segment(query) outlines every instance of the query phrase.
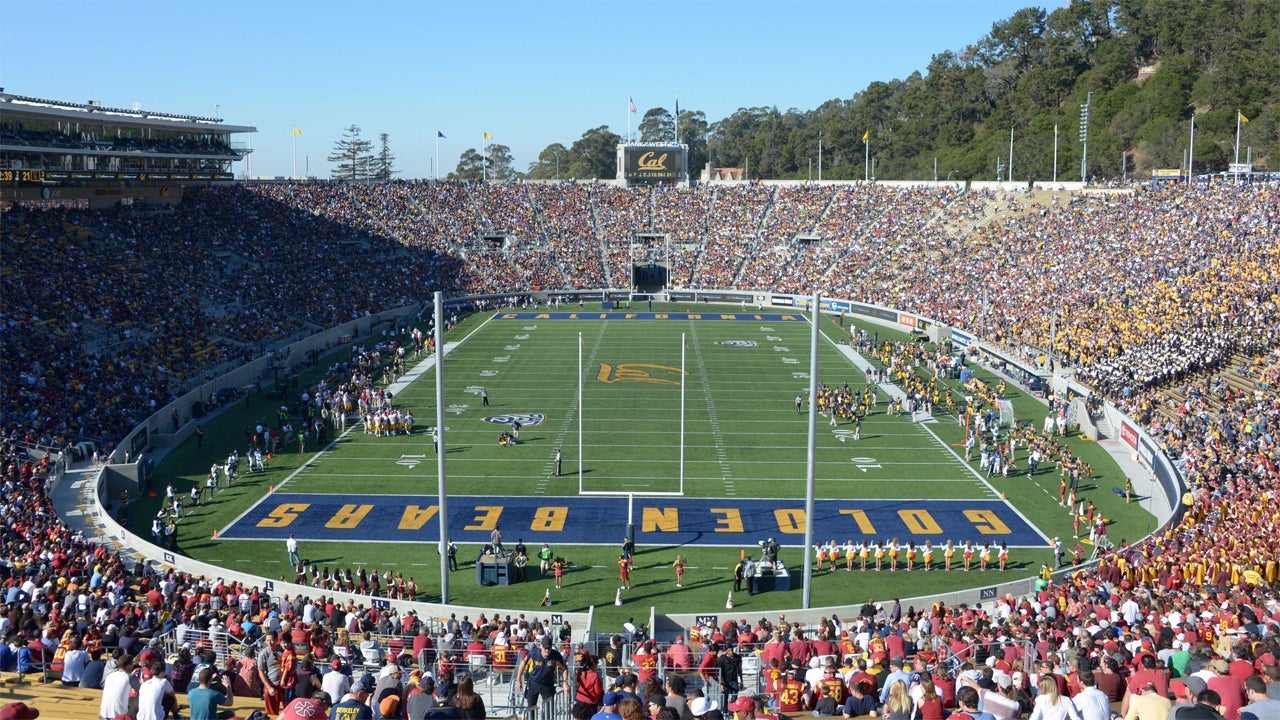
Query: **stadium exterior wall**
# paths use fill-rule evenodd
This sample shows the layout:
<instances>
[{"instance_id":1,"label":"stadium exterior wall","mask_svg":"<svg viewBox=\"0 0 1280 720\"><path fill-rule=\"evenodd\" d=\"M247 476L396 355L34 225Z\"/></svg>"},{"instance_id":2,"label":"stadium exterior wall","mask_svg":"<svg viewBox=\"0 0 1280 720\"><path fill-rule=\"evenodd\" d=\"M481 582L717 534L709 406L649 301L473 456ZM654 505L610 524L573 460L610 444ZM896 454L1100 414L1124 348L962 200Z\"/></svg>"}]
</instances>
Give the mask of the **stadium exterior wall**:
<instances>
[{"instance_id":1,"label":"stadium exterior wall","mask_svg":"<svg viewBox=\"0 0 1280 720\"><path fill-rule=\"evenodd\" d=\"M210 577L232 578L283 595L316 595L316 589L219 567L165 550L132 533L115 521L106 510L104 472L95 479L91 513L100 530L98 540L120 547L154 568L175 570ZM1162 490L1164 503L1158 508L1147 508L1160 519L1156 531L1179 516L1179 499L1186 486L1180 474L1156 443L1109 402L1105 408L1115 428L1122 428L1123 441L1152 473ZM178 444L194 430L189 421L177 433L161 434L158 430L175 409L190 411L190 403L218 387L240 387L239 383L257 382L272 370L272 359L265 356L214 379L157 412L125 438L110 460L119 463L138 436L150 437L152 432L165 445ZM423 306L412 305L361 318L292 343L283 352L285 362L304 357L308 350L333 347L346 336L361 337L360 328L371 332L377 325L406 317ZM877 324L907 332L922 332L938 324L934 320L900 310L841 299L822 299L821 311L828 314L846 313ZM1035 577L1016 581L949 593L901 599L903 604L924 608L936 602L953 604L990 602L1007 595L1020 596L1032 592ZM415 609L421 617L446 617L456 611L489 612L495 608L469 608L463 606L388 600L338 593L338 598L406 610ZM750 294L761 304L776 308L810 308L812 297L764 291L698 290L701 295ZM789 619L806 623L856 610L856 604L818 608L786 610ZM687 627L706 613L667 614L650 627ZM564 614L565 619L591 636L593 612ZM450 298L449 304L465 303L481 297L492 299L529 297L529 291L508 294ZM552 291L554 295L572 297L587 295L600 299L606 291L596 289L583 291ZM1086 565L1059 572L1059 576L1079 571ZM981 346L981 340L972 337L971 345ZM502 612L528 611L513 608ZM130 459L137 462L136 451ZM657 619L655 609L649 611Z\"/></svg>"}]
</instances>

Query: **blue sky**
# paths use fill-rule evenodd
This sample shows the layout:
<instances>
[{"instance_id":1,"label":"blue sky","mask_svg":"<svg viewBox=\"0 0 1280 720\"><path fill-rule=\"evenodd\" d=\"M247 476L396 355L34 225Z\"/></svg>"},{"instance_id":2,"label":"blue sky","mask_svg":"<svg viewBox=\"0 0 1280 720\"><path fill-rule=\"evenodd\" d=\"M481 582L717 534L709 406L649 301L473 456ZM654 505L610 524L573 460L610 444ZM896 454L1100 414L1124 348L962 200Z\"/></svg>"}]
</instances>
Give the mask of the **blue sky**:
<instances>
[{"instance_id":1,"label":"blue sky","mask_svg":"<svg viewBox=\"0 0 1280 720\"><path fill-rule=\"evenodd\" d=\"M259 177L291 173L294 125L304 132L297 139L297 171L328 176L326 157L345 127L356 123L371 140L386 131L402 177L428 177L434 168L437 128L448 137L439 144L441 175L453 169L463 150L482 147L484 131L511 149L517 169L524 170L549 143L572 144L586 130L603 125L626 134L628 93L638 106L632 126L653 106L672 110L678 93L682 109L703 111L712 123L742 107L771 106L809 110L832 98L848 98L872 81L899 78L926 67L933 54L973 43L1023 6L1061 7L1066 0L754 0L436 1L170 0L166 2L116 1L5 0L0 7L0 86L12 93L72 101L101 100L105 105L198 115L218 113L230 123L256 126L252 172Z\"/></svg>"}]
</instances>

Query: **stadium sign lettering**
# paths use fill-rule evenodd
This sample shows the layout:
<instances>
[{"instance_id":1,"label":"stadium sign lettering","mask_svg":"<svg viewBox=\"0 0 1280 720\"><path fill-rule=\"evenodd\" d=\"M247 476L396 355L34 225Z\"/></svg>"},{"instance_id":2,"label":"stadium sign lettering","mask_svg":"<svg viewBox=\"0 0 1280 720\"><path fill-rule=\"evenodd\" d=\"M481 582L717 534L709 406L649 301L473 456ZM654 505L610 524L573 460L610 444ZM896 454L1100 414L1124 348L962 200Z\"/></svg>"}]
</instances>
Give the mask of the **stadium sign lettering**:
<instances>
[{"instance_id":1,"label":"stadium sign lettering","mask_svg":"<svg viewBox=\"0 0 1280 720\"><path fill-rule=\"evenodd\" d=\"M426 542L438 532L439 507L414 496L365 496L353 503L348 495L272 494L219 534L224 539L283 539L293 532L300 538L337 541L372 540L395 542ZM815 506L815 529L824 536L873 542L896 536L903 542L1003 540L1012 546L1040 547L1046 540L1004 503L996 500L819 500ZM704 498L662 498L636 502L638 542L650 544L690 543L733 546L753 543L762 537L777 536L783 545L801 545L807 517L804 508L779 499L722 500L712 504ZM450 535L460 542L483 543L496 528L539 541L592 544L600 538L600 530L626 516L626 499L613 497L520 497L504 498L458 497L450 501Z\"/></svg>"},{"instance_id":2,"label":"stadium sign lettering","mask_svg":"<svg viewBox=\"0 0 1280 720\"><path fill-rule=\"evenodd\" d=\"M666 169L667 153L661 155L656 157L654 152L650 151L641 155L638 161L639 168L646 170L662 170Z\"/></svg>"}]
</instances>

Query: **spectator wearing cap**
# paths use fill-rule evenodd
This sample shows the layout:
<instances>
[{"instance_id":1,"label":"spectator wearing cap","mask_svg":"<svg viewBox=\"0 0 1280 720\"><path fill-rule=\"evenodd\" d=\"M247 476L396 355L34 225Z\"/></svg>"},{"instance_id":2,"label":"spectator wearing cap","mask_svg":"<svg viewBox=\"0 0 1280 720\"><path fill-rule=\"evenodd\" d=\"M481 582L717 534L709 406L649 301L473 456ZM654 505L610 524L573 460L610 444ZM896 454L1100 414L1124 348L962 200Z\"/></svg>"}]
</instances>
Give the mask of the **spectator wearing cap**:
<instances>
[{"instance_id":1,"label":"spectator wearing cap","mask_svg":"<svg viewBox=\"0 0 1280 720\"><path fill-rule=\"evenodd\" d=\"M348 669L344 664L341 658L335 657L330 664L329 670L323 676L321 683L321 689L331 698L344 698L350 690L351 682L347 673Z\"/></svg>"},{"instance_id":2,"label":"spectator wearing cap","mask_svg":"<svg viewBox=\"0 0 1280 720\"><path fill-rule=\"evenodd\" d=\"M13 702L0 707L0 720L35 720L39 717L40 713L38 709L28 706L24 703L20 702Z\"/></svg>"},{"instance_id":3,"label":"spectator wearing cap","mask_svg":"<svg viewBox=\"0 0 1280 720\"><path fill-rule=\"evenodd\" d=\"M718 720L723 717L718 705L714 701L710 701L705 697L699 695L690 699L688 704L688 708L691 715L699 720Z\"/></svg>"},{"instance_id":4,"label":"spectator wearing cap","mask_svg":"<svg viewBox=\"0 0 1280 720\"><path fill-rule=\"evenodd\" d=\"M881 689L879 699L882 705L887 702L892 684L897 681L901 681L905 684L910 684L910 673L904 672L904 658L900 655L895 655L890 659L889 666L891 671L883 680L880 684Z\"/></svg>"},{"instance_id":5,"label":"spectator wearing cap","mask_svg":"<svg viewBox=\"0 0 1280 720\"><path fill-rule=\"evenodd\" d=\"M1221 699L1215 691L1206 688L1195 693L1194 702L1175 707L1169 716L1169 720L1223 720L1220 703ZM1187 685L1188 691L1191 691L1193 686L1190 680L1199 680L1199 678L1189 678Z\"/></svg>"},{"instance_id":6,"label":"spectator wearing cap","mask_svg":"<svg viewBox=\"0 0 1280 720\"><path fill-rule=\"evenodd\" d=\"M1221 658L1215 658L1207 665L1213 676L1207 680L1207 688L1219 694L1223 714L1226 720L1239 720L1239 712L1245 703L1244 690L1243 686L1239 680L1230 675L1229 664Z\"/></svg>"},{"instance_id":7,"label":"spectator wearing cap","mask_svg":"<svg viewBox=\"0 0 1280 720\"><path fill-rule=\"evenodd\" d=\"M372 720L372 711L368 704L372 688L362 681L357 681L351 685L350 694L344 697L342 701L334 705L329 715L329 720Z\"/></svg>"},{"instance_id":8,"label":"spectator wearing cap","mask_svg":"<svg viewBox=\"0 0 1280 720\"><path fill-rule=\"evenodd\" d=\"M391 664L383 667L373 691L373 700L372 707L375 720L386 717L397 717L396 714L388 715L382 714L383 701L387 698L394 696L398 700L404 696L404 689L401 682L402 670L397 664ZM395 710L399 710L398 703Z\"/></svg>"},{"instance_id":9,"label":"spectator wearing cap","mask_svg":"<svg viewBox=\"0 0 1280 720\"><path fill-rule=\"evenodd\" d=\"M1245 692L1249 703L1240 709L1240 720L1280 720L1280 700L1271 699L1267 694L1267 685L1262 676L1252 675L1244 681Z\"/></svg>"},{"instance_id":10,"label":"spectator wearing cap","mask_svg":"<svg viewBox=\"0 0 1280 720\"><path fill-rule=\"evenodd\" d=\"M754 696L744 693L728 704L727 709L734 714L734 720L750 720L757 717L756 710L756 701Z\"/></svg>"},{"instance_id":11,"label":"spectator wearing cap","mask_svg":"<svg viewBox=\"0 0 1280 720\"><path fill-rule=\"evenodd\" d=\"M280 715L278 720L313 720L329 716L331 700L325 691L316 691L309 697L296 698L287 705Z\"/></svg>"},{"instance_id":12,"label":"spectator wearing cap","mask_svg":"<svg viewBox=\"0 0 1280 720\"><path fill-rule=\"evenodd\" d=\"M719 678L727 699L733 697L742 689L742 677L741 662L734 644L730 643L725 649L724 653L716 659L716 667L719 671Z\"/></svg>"},{"instance_id":13,"label":"spectator wearing cap","mask_svg":"<svg viewBox=\"0 0 1280 720\"><path fill-rule=\"evenodd\" d=\"M674 672L690 672L694 666L692 648L685 642L683 635L678 635L666 651L666 662L668 670Z\"/></svg>"},{"instance_id":14,"label":"spectator wearing cap","mask_svg":"<svg viewBox=\"0 0 1280 720\"><path fill-rule=\"evenodd\" d=\"M591 716L589 720L621 720L621 716L617 712L618 705L621 699L620 693L610 691L603 694L600 711ZM574 718L577 719L576 713Z\"/></svg>"},{"instance_id":15,"label":"spectator wearing cap","mask_svg":"<svg viewBox=\"0 0 1280 720\"><path fill-rule=\"evenodd\" d=\"M538 644L532 647L516 678L516 689L523 691L530 713L535 709L539 698L549 704L559 685L563 684L566 695L570 691L565 660L556 648L550 634L544 634Z\"/></svg>"},{"instance_id":16,"label":"spectator wearing cap","mask_svg":"<svg viewBox=\"0 0 1280 720\"><path fill-rule=\"evenodd\" d=\"M1021 707L1016 701L1012 701L1001 693L998 686L991 676L991 669L984 666L981 670L965 672L957 681L959 685L971 687L977 691L979 699L979 707L999 720L1016 717L1020 714Z\"/></svg>"}]
</instances>

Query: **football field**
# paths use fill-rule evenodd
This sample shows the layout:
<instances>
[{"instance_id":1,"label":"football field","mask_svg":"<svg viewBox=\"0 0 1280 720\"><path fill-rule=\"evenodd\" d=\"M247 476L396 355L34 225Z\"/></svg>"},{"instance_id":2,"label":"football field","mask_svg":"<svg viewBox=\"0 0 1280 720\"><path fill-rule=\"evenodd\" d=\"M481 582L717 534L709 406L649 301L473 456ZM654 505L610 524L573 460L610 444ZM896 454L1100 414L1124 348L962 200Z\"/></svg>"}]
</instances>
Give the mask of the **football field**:
<instances>
[{"instance_id":1,"label":"football field","mask_svg":"<svg viewBox=\"0 0 1280 720\"><path fill-rule=\"evenodd\" d=\"M495 312L447 353L445 361L445 449L450 536L467 543L485 543L494 527L528 542L617 545L631 521L640 545L751 545L769 536L790 547L803 543L808 421L807 401L798 413L796 396L808 397L810 325L802 314L710 312L613 313ZM924 424L888 412L888 395L880 388L877 405L863 422L857 439L852 423L819 417L815 475L815 539L821 541L1007 542L1010 546L1043 547L1047 540ZM415 414L414 433L373 435L353 420L340 438L274 487L272 493L220 532L222 539L282 539L292 533L303 539L422 543L438 537L437 458L429 430L436 414L434 364L395 394L395 405ZM864 388L867 376L825 335L820 345L820 382ZM520 423L518 443L503 446L498 437Z\"/></svg>"},{"instance_id":2,"label":"football field","mask_svg":"<svg viewBox=\"0 0 1280 720\"><path fill-rule=\"evenodd\" d=\"M296 535L304 561L319 568L389 571L416 580L423 601L440 599L439 523L444 516L461 550L449 597L457 604L512 608L536 606L550 590L557 605L571 611L594 606L607 625L640 601L667 611L723 607L739 557L757 557L761 540L775 538L794 576L814 555L804 545L808 404L797 413L796 397L808 398L810 324L804 315L782 311L743 313L731 306L666 305L649 312L507 312L472 314L448 332L444 368L447 507L438 505L438 459L430 435L436 419L435 358L409 358L407 374L389 386L395 406L416 418L412 434L371 434L354 415L325 447L285 445L260 472L242 472L234 486L183 513L176 550L217 565L273 578L292 579L283 539ZM1007 544L1012 552L1007 572L858 572L824 572L813 577L814 606L864 603L867 595L911 597L1032 576L1049 557L1048 537L1071 534L1070 514L1058 505L1059 468L1050 463L1028 478L1024 447L1015 452L1015 473L987 480L963 455L963 429L945 410L928 420L888 412L893 386L883 385L856 438L853 424L816 418L814 542ZM228 408L207 422L204 446L188 441L169 453L159 467L157 488L171 481L182 494L244 441L242 432L258 423L275 428L278 404L259 401ZM537 574L526 584L488 588L475 583L473 561L496 528L508 546L522 539L533 551L546 542L567 562L563 589L550 589ZM1151 516L1108 491L1124 481L1100 445L1072 435L1061 442L1095 469L1093 499L1118 530L1137 538ZM824 316L819 347L819 381L865 389L868 379L847 347L848 329ZM636 533L636 562L623 607L614 607L619 549L629 527ZM745 610L798 607L797 582L790 591L736 599ZM163 493L153 492L130 510L132 530L145 537ZM1046 407L1010 388L1018 419L1039 425ZM321 380L323 368L350 356L342 347L301 376L297 392ZM675 595L672 565L678 554L687 562L684 587ZM498 443L515 420L521 424L518 444ZM882 340L908 340L908 334L868 326ZM301 423L296 400L288 398L288 420ZM977 376L994 384L992 374L978 367Z\"/></svg>"}]
</instances>

